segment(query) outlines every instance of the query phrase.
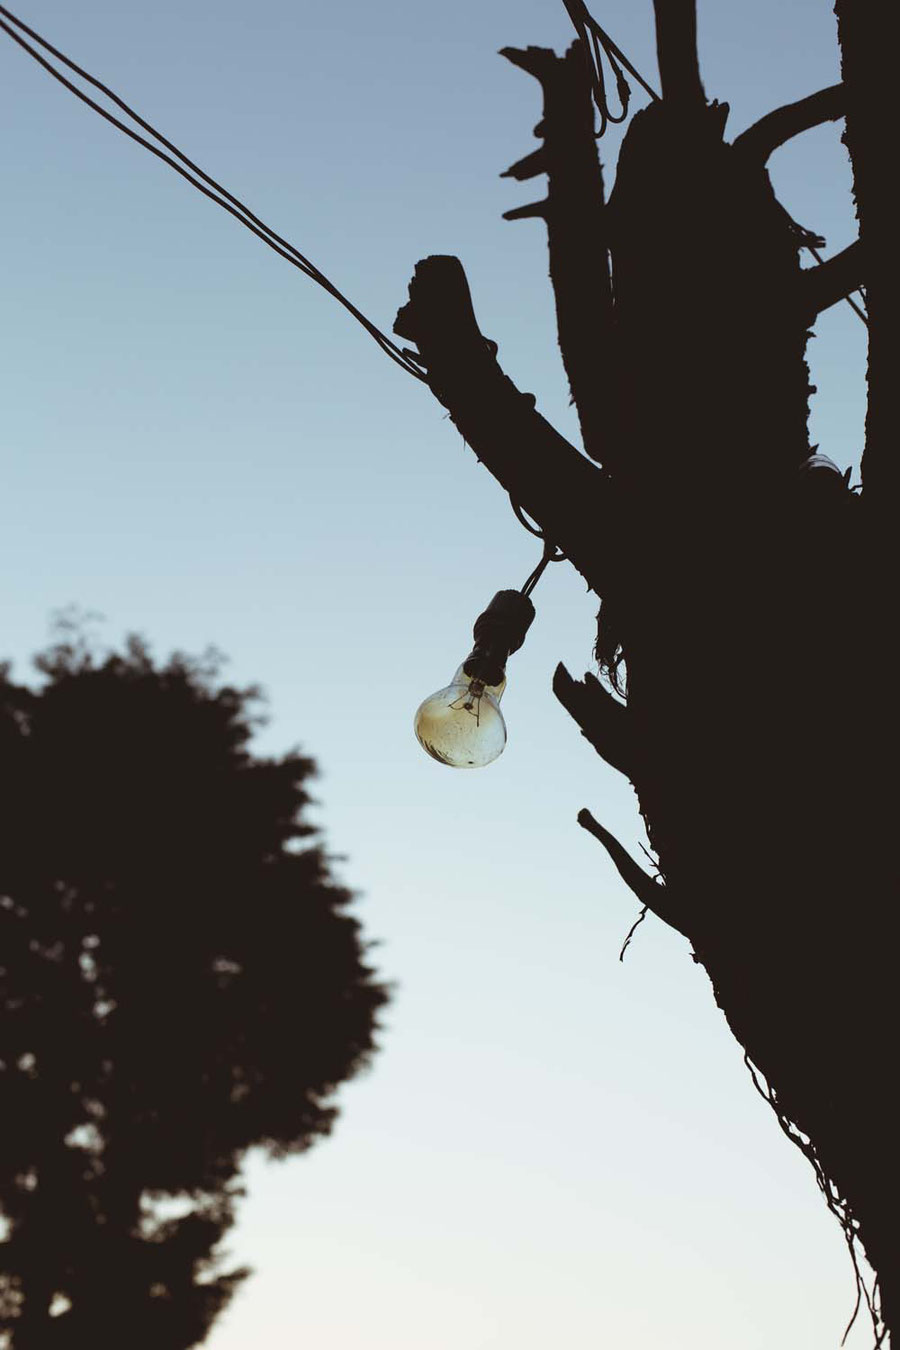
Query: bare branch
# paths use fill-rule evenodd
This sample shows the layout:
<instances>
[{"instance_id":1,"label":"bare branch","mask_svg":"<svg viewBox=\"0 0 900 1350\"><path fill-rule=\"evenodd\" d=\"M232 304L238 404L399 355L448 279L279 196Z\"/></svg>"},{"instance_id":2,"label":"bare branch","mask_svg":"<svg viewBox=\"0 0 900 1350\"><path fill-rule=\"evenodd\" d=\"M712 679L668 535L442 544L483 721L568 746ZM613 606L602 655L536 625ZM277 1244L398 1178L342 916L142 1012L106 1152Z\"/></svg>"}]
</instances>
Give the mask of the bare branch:
<instances>
[{"instance_id":1,"label":"bare branch","mask_svg":"<svg viewBox=\"0 0 900 1350\"><path fill-rule=\"evenodd\" d=\"M538 202L525 205L510 210L503 213L503 219L509 221L531 218L539 218L548 219L549 202L545 199Z\"/></svg>"},{"instance_id":2,"label":"bare branch","mask_svg":"<svg viewBox=\"0 0 900 1350\"><path fill-rule=\"evenodd\" d=\"M524 49L520 49L509 47L502 48L499 53L515 65L542 82L548 77L550 77L560 59L552 49L531 46Z\"/></svg>"},{"instance_id":3,"label":"bare branch","mask_svg":"<svg viewBox=\"0 0 900 1350\"><path fill-rule=\"evenodd\" d=\"M819 266L805 270L800 277L803 290L803 302L808 314L808 322L812 322L816 315L845 298L867 281L864 265L865 257L861 242L858 240Z\"/></svg>"},{"instance_id":4,"label":"bare branch","mask_svg":"<svg viewBox=\"0 0 900 1350\"><path fill-rule=\"evenodd\" d=\"M845 114L846 98L844 86L840 83L821 90L803 99L774 110L760 119L735 139L734 148L763 165L775 150L791 138L825 122L841 119Z\"/></svg>"},{"instance_id":5,"label":"bare branch","mask_svg":"<svg viewBox=\"0 0 900 1350\"><path fill-rule=\"evenodd\" d=\"M522 393L502 371L495 358L496 346L484 337L477 325L466 276L458 258L437 255L418 262L409 289L409 302L397 315L394 332L416 343L432 389L478 458L520 506L539 524L549 540L559 545L595 591L613 546L610 525L604 526L606 484L602 473L536 412L534 395Z\"/></svg>"},{"instance_id":6,"label":"bare branch","mask_svg":"<svg viewBox=\"0 0 900 1350\"><path fill-rule=\"evenodd\" d=\"M512 166L504 175L522 181L542 173L548 173L547 200L504 212L504 220L543 217L547 223L551 282L555 298L559 342L572 396L578 412L584 448L594 460L612 459L618 435L620 388L612 330L613 316L610 265L607 249L603 183L594 133L594 113L589 72L581 42L575 42L562 59L546 48L503 49L500 54L540 81L544 102L543 118L535 133L544 137L544 145Z\"/></svg>"},{"instance_id":7,"label":"bare branch","mask_svg":"<svg viewBox=\"0 0 900 1350\"><path fill-rule=\"evenodd\" d=\"M627 711L624 705L615 699L592 674L586 673L583 682L574 679L563 664L559 664L554 674L552 688L559 701L580 727L582 734L606 762L633 781L634 777L634 749Z\"/></svg>"},{"instance_id":8,"label":"bare branch","mask_svg":"<svg viewBox=\"0 0 900 1350\"><path fill-rule=\"evenodd\" d=\"M601 842L606 849L621 878L642 904L664 922L685 936L689 936L674 918L668 899L666 887L654 881L631 857L615 837L597 822L588 809L584 808L578 813L577 820L579 824Z\"/></svg>"},{"instance_id":9,"label":"bare branch","mask_svg":"<svg viewBox=\"0 0 900 1350\"><path fill-rule=\"evenodd\" d=\"M663 101L685 107L703 107L706 101L700 74L697 49L696 12L696 0L654 0L658 59Z\"/></svg>"},{"instance_id":10,"label":"bare branch","mask_svg":"<svg viewBox=\"0 0 900 1350\"><path fill-rule=\"evenodd\" d=\"M519 181L524 181L541 173L547 172L549 168L546 146L542 146L515 163L499 176L513 178ZM504 218L509 218L508 214L504 214Z\"/></svg>"}]
</instances>

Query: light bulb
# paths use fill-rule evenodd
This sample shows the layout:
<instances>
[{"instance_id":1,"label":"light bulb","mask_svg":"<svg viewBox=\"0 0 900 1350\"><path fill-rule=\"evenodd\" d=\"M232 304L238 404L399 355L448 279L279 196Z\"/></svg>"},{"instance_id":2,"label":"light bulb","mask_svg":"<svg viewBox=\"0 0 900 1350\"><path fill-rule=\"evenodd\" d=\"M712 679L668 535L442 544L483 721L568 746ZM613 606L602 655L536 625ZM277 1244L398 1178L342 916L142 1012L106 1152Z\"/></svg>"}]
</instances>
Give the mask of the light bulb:
<instances>
[{"instance_id":1,"label":"light bulb","mask_svg":"<svg viewBox=\"0 0 900 1350\"><path fill-rule=\"evenodd\" d=\"M506 726L498 705L506 686L505 664L510 654L520 648L534 615L533 603L522 592L505 590L497 593L474 625L475 646L457 670L450 684L429 697L420 705L415 718L415 733L420 744L431 757L448 766L464 768L485 766L501 755L506 743Z\"/></svg>"},{"instance_id":2,"label":"light bulb","mask_svg":"<svg viewBox=\"0 0 900 1350\"><path fill-rule=\"evenodd\" d=\"M415 716L415 733L420 744L431 757L448 766L464 768L486 766L503 752L507 737L505 721L498 705L506 685L505 676L498 684L488 685L481 679L466 673L464 662L459 666L450 684L432 695L421 704Z\"/></svg>"}]
</instances>

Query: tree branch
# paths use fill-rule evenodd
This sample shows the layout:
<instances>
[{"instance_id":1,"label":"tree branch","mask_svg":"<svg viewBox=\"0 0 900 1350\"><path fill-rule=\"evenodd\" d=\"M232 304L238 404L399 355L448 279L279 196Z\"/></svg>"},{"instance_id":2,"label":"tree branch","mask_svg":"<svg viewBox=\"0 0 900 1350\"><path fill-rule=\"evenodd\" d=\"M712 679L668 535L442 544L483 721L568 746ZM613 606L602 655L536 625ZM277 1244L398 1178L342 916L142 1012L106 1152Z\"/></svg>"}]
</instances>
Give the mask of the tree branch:
<instances>
[{"instance_id":1,"label":"tree branch","mask_svg":"<svg viewBox=\"0 0 900 1350\"><path fill-rule=\"evenodd\" d=\"M861 469L867 509L880 515L879 536L894 550L897 502L900 497L900 456L897 452L897 416L898 388L895 353L900 312L900 269L897 265L896 228L896 171L893 156L885 151L885 133L896 117L896 55L893 28L894 10L869 0L835 0L843 80L848 94L844 141L850 155L860 238L866 250L869 331L868 400L865 447Z\"/></svg>"},{"instance_id":2,"label":"tree branch","mask_svg":"<svg viewBox=\"0 0 900 1350\"><path fill-rule=\"evenodd\" d=\"M598 822L587 809L583 808L577 815L577 822L603 844L621 878L642 904L664 922L685 936L690 937L675 919L668 900L666 887L655 882L631 857L615 837Z\"/></svg>"},{"instance_id":3,"label":"tree branch","mask_svg":"<svg viewBox=\"0 0 900 1350\"><path fill-rule=\"evenodd\" d=\"M624 705L616 700L592 674L586 673L583 682L574 679L561 662L555 670L552 686L554 693L562 705L579 726L583 735L606 762L633 781L635 776L634 751L627 710Z\"/></svg>"},{"instance_id":4,"label":"tree branch","mask_svg":"<svg viewBox=\"0 0 900 1350\"><path fill-rule=\"evenodd\" d=\"M803 302L809 316L807 322L812 322L816 315L848 296L866 281L865 257L861 242L858 240L820 265L805 270L801 275Z\"/></svg>"},{"instance_id":5,"label":"tree branch","mask_svg":"<svg viewBox=\"0 0 900 1350\"><path fill-rule=\"evenodd\" d=\"M663 101L689 108L705 106L706 100L700 74L697 49L696 10L695 0L654 0L658 59Z\"/></svg>"},{"instance_id":6,"label":"tree branch","mask_svg":"<svg viewBox=\"0 0 900 1350\"><path fill-rule=\"evenodd\" d=\"M549 202L546 198L538 202L526 204L503 213L503 220L512 221L531 218L549 219Z\"/></svg>"},{"instance_id":7,"label":"tree branch","mask_svg":"<svg viewBox=\"0 0 900 1350\"><path fill-rule=\"evenodd\" d=\"M517 503L538 523L548 539L560 546L591 587L597 591L605 561L613 551L609 526L604 527L606 483L602 474L535 411L535 396L522 393L502 371L495 358L496 347L478 329L465 272L457 257L435 256L419 261L410 284L408 304L399 311L393 331L416 343L432 390L479 459Z\"/></svg>"},{"instance_id":8,"label":"tree branch","mask_svg":"<svg viewBox=\"0 0 900 1350\"><path fill-rule=\"evenodd\" d=\"M845 116L846 94L842 83L821 90L803 99L774 110L760 119L735 139L733 148L764 165L773 152L788 140L801 133L827 121L837 120Z\"/></svg>"},{"instance_id":9,"label":"tree branch","mask_svg":"<svg viewBox=\"0 0 900 1350\"><path fill-rule=\"evenodd\" d=\"M544 145L512 166L503 176L522 181L546 172L549 178L546 200L503 213L507 221L541 216L547 224L551 283L555 299L559 343L572 397L577 409L585 451L595 460L607 460L618 440L620 388L613 335L613 307L609 257L607 249L603 182L594 133L594 111L589 73L581 42L575 42L562 58L544 48L502 49L500 54L538 80L543 91L543 118L535 133L544 137Z\"/></svg>"}]
</instances>

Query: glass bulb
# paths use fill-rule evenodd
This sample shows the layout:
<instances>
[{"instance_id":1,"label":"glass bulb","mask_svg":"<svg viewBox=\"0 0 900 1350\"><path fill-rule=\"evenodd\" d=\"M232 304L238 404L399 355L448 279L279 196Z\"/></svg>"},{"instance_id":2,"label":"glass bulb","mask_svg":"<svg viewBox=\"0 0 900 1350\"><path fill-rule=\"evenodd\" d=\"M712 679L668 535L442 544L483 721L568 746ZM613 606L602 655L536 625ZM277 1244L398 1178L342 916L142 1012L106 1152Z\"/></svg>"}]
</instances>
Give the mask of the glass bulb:
<instances>
[{"instance_id":1,"label":"glass bulb","mask_svg":"<svg viewBox=\"0 0 900 1350\"><path fill-rule=\"evenodd\" d=\"M486 766L501 754L506 744L506 725L498 704L506 686L505 677L499 685L490 686L465 672L461 664L449 685L432 695L420 705L415 718L415 733L419 742L428 754L443 764L462 768Z\"/></svg>"}]
</instances>

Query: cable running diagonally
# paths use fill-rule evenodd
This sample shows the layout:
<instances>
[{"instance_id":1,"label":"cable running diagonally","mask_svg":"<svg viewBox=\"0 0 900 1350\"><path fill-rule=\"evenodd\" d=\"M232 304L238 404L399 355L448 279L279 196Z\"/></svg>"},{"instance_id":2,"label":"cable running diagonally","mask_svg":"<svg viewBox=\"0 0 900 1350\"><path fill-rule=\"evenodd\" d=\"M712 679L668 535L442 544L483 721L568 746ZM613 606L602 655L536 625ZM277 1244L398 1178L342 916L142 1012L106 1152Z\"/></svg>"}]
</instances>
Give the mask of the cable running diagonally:
<instances>
[{"instance_id":1,"label":"cable running diagonally","mask_svg":"<svg viewBox=\"0 0 900 1350\"><path fill-rule=\"evenodd\" d=\"M852 294L843 297L864 324L868 327L868 319L866 307L867 299L864 287L860 286L856 289L863 302L862 306L854 301ZM823 265L826 261L815 246L809 242L804 244L819 266Z\"/></svg>"},{"instance_id":2,"label":"cable running diagonally","mask_svg":"<svg viewBox=\"0 0 900 1350\"><path fill-rule=\"evenodd\" d=\"M126 135L172 168L194 187L229 213L273 250L317 283L344 307L369 333L387 355L410 374L424 382L427 378L408 352L402 349L380 330L303 254L269 227L242 202L206 173L108 87L61 52L4 6L0 4L0 28L54 78L89 107ZM101 93L159 143L154 145L104 108L66 77L22 37L22 32L76 75Z\"/></svg>"},{"instance_id":3,"label":"cable running diagonally","mask_svg":"<svg viewBox=\"0 0 900 1350\"><path fill-rule=\"evenodd\" d=\"M0 4L0 29L70 92L131 139L171 167L191 185L230 214L280 256L321 286L361 324L388 357L420 381L428 380L411 352L397 345L373 323L300 251L269 227L240 200L209 175L137 113L111 89L73 61L5 7ZM631 91L622 69L626 70L656 102L660 98L605 31L589 13L583 0L562 0L582 42L592 73L592 87L601 118L600 136L609 123L621 123L627 115ZM22 32L80 78L100 92L159 143L154 145L105 109L59 71L22 37ZM611 113L606 98L602 59L605 54L616 78L620 112ZM847 302L864 323L868 322L864 312L848 295ZM819 265L824 261L814 249L809 249Z\"/></svg>"}]
</instances>

